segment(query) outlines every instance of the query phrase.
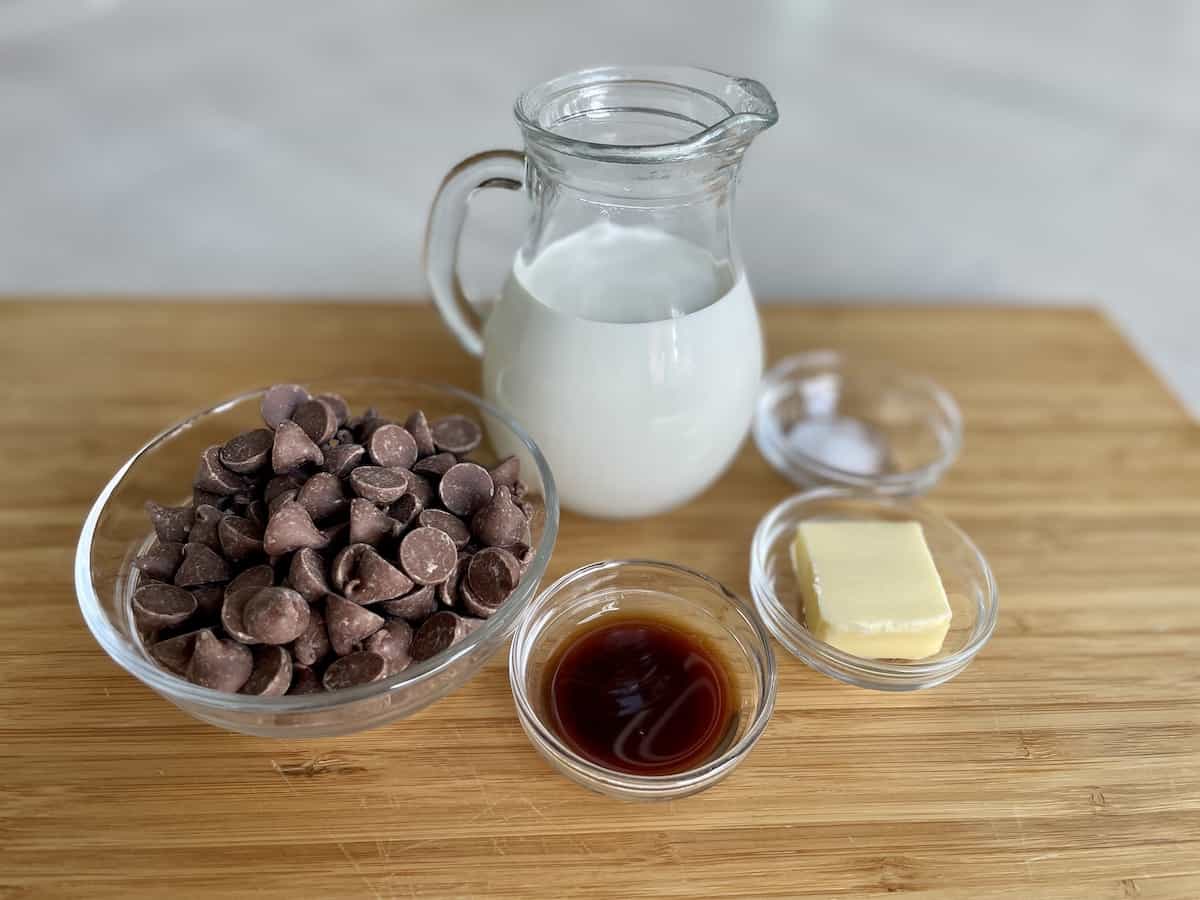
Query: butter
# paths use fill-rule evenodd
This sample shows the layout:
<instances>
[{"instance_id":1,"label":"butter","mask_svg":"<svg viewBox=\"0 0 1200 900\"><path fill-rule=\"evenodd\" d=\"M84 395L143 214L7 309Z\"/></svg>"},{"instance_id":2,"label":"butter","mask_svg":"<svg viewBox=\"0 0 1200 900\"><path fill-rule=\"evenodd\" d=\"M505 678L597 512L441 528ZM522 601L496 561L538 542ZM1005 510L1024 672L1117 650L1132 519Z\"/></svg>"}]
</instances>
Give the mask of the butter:
<instances>
[{"instance_id":1,"label":"butter","mask_svg":"<svg viewBox=\"0 0 1200 900\"><path fill-rule=\"evenodd\" d=\"M845 652L864 658L917 660L936 654L941 648L950 625L952 611L919 522L895 522L819 521L800 524L792 547L792 561L800 582L807 627L817 638Z\"/></svg>"}]
</instances>

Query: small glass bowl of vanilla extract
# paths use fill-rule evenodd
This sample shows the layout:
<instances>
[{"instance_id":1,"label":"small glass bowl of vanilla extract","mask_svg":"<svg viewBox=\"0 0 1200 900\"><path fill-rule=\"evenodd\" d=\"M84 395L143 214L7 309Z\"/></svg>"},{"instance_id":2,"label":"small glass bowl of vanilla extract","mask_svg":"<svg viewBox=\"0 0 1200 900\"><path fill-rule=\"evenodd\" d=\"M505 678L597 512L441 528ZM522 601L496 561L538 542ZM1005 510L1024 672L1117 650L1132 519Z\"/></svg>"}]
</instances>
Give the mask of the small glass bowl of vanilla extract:
<instances>
[{"instance_id":1,"label":"small glass bowl of vanilla extract","mask_svg":"<svg viewBox=\"0 0 1200 900\"><path fill-rule=\"evenodd\" d=\"M777 674L768 634L749 604L714 579L677 564L645 560L612 560L585 566L560 578L533 600L513 639L510 654L510 680L520 722L537 750L562 774L592 790L622 799L643 800L678 798L706 789L730 773L748 754L764 730L774 705Z\"/></svg>"}]
</instances>

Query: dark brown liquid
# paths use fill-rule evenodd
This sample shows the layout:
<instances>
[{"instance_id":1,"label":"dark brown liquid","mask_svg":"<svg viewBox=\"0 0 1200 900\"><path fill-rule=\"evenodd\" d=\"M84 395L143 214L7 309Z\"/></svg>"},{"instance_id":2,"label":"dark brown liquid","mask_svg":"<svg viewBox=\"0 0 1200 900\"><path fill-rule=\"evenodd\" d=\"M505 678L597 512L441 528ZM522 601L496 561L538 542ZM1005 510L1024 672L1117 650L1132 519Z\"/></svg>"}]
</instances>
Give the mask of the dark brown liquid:
<instances>
[{"instance_id":1,"label":"dark brown liquid","mask_svg":"<svg viewBox=\"0 0 1200 900\"><path fill-rule=\"evenodd\" d=\"M548 665L547 703L553 728L572 749L596 764L635 775L665 775L687 770L721 751L733 720L734 702L730 676L719 656L683 627L646 616L616 618L611 616L585 627L566 641Z\"/></svg>"}]
</instances>

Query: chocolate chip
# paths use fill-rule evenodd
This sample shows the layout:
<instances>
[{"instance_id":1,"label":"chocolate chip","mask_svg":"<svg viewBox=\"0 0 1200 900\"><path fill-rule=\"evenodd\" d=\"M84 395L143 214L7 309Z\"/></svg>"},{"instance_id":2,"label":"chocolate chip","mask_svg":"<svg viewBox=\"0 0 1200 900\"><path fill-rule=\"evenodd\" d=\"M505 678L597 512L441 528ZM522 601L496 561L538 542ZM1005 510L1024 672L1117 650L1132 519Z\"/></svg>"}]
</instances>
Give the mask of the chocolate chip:
<instances>
[{"instance_id":1,"label":"chocolate chip","mask_svg":"<svg viewBox=\"0 0 1200 900\"><path fill-rule=\"evenodd\" d=\"M270 565L258 564L242 571L226 585L224 593L228 594L249 589L253 594L259 589L270 586L274 583L274 573Z\"/></svg>"},{"instance_id":2,"label":"chocolate chip","mask_svg":"<svg viewBox=\"0 0 1200 900\"><path fill-rule=\"evenodd\" d=\"M324 616L315 608L311 608L309 621L304 632L293 641L292 649L296 662L310 666L314 665L322 661L330 653L331 645Z\"/></svg>"},{"instance_id":3,"label":"chocolate chip","mask_svg":"<svg viewBox=\"0 0 1200 900\"><path fill-rule=\"evenodd\" d=\"M294 500L287 500L271 515L264 533L263 541L265 550L269 556L279 556L305 547L319 549L328 545L328 538L317 529L305 508Z\"/></svg>"},{"instance_id":4,"label":"chocolate chip","mask_svg":"<svg viewBox=\"0 0 1200 900\"><path fill-rule=\"evenodd\" d=\"M225 585L218 583L190 588L189 591L196 601L197 607L196 613L197 619L205 623L218 621L223 601Z\"/></svg>"},{"instance_id":5,"label":"chocolate chip","mask_svg":"<svg viewBox=\"0 0 1200 900\"><path fill-rule=\"evenodd\" d=\"M292 681L293 671L292 655L284 648L279 646L259 646L252 649L253 666L250 677L240 689L240 693L259 696L280 696L287 693Z\"/></svg>"},{"instance_id":6,"label":"chocolate chip","mask_svg":"<svg viewBox=\"0 0 1200 900\"><path fill-rule=\"evenodd\" d=\"M387 615L396 617L411 621L420 621L437 610L437 598L436 593L442 586L422 585L404 596L381 603L379 609Z\"/></svg>"},{"instance_id":7,"label":"chocolate chip","mask_svg":"<svg viewBox=\"0 0 1200 900\"><path fill-rule=\"evenodd\" d=\"M301 594L310 603L318 601L330 591L326 580L324 558L313 548L302 548L293 554L290 562L288 579L292 588Z\"/></svg>"},{"instance_id":8,"label":"chocolate chip","mask_svg":"<svg viewBox=\"0 0 1200 900\"><path fill-rule=\"evenodd\" d=\"M410 476L406 470L398 468L388 468L373 466L360 466L350 471L349 480L352 488L359 496L377 503L389 505L397 500L407 491Z\"/></svg>"},{"instance_id":9,"label":"chocolate chip","mask_svg":"<svg viewBox=\"0 0 1200 900\"><path fill-rule=\"evenodd\" d=\"M401 541L399 552L399 560L404 571L417 584L437 584L450 576L457 561L457 551L451 538L444 532L434 528L422 526L408 533Z\"/></svg>"},{"instance_id":10,"label":"chocolate chip","mask_svg":"<svg viewBox=\"0 0 1200 900\"><path fill-rule=\"evenodd\" d=\"M324 688L319 677L311 667L294 663L292 669L292 683L287 692L288 695L302 695L323 692Z\"/></svg>"},{"instance_id":11,"label":"chocolate chip","mask_svg":"<svg viewBox=\"0 0 1200 900\"><path fill-rule=\"evenodd\" d=\"M355 577L359 560L364 552L371 548L366 544L352 543L335 555L331 568L331 579L334 587L338 592L342 592L349 581Z\"/></svg>"},{"instance_id":12,"label":"chocolate chip","mask_svg":"<svg viewBox=\"0 0 1200 900\"><path fill-rule=\"evenodd\" d=\"M410 472L408 490L420 503L422 508L427 508L438 502L436 490L428 477L415 473Z\"/></svg>"},{"instance_id":13,"label":"chocolate chip","mask_svg":"<svg viewBox=\"0 0 1200 900\"><path fill-rule=\"evenodd\" d=\"M157 541L148 550L134 559L132 563L133 567L153 578L163 581L168 581L172 580L183 559L184 543Z\"/></svg>"},{"instance_id":14,"label":"chocolate chip","mask_svg":"<svg viewBox=\"0 0 1200 900\"><path fill-rule=\"evenodd\" d=\"M162 506L152 501L146 501L145 508L159 540L166 542L184 542L188 539L188 535L194 519L194 510L191 506L171 507Z\"/></svg>"},{"instance_id":15,"label":"chocolate chip","mask_svg":"<svg viewBox=\"0 0 1200 900\"><path fill-rule=\"evenodd\" d=\"M467 571L467 582L470 586L472 594L483 604L495 608L502 604L520 580L520 568L518 560L507 550L495 547L490 547L480 551L471 558Z\"/></svg>"},{"instance_id":16,"label":"chocolate chip","mask_svg":"<svg viewBox=\"0 0 1200 900\"><path fill-rule=\"evenodd\" d=\"M364 650L377 653L388 662L388 675L393 675L405 669L411 662L410 649L414 633L412 627L405 621L397 619L388 622L365 641Z\"/></svg>"},{"instance_id":17,"label":"chocolate chip","mask_svg":"<svg viewBox=\"0 0 1200 900\"><path fill-rule=\"evenodd\" d=\"M461 609L468 614L483 619L490 618L500 607L486 604L478 598L472 590L468 579L463 578L459 584L458 595Z\"/></svg>"},{"instance_id":18,"label":"chocolate chip","mask_svg":"<svg viewBox=\"0 0 1200 900\"><path fill-rule=\"evenodd\" d=\"M323 453L299 425L286 420L276 429L272 453L272 468L278 474L289 473L308 463L322 465L324 461Z\"/></svg>"},{"instance_id":19,"label":"chocolate chip","mask_svg":"<svg viewBox=\"0 0 1200 900\"><path fill-rule=\"evenodd\" d=\"M523 499L518 499L516 502L528 522L532 522L536 510L533 504Z\"/></svg>"},{"instance_id":20,"label":"chocolate chip","mask_svg":"<svg viewBox=\"0 0 1200 900\"><path fill-rule=\"evenodd\" d=\"M327 472L318 472L310 477L297 492L296 501L305 508L314 522L324 520L334 516L347 507L347 501L341 482L337 476Z\"/></svg>"},{"instance_id":21,"label":"chocolate chip","mask_svg":"<svg viewBox=\"0 0 1200 900\"><path fill-rule=\"evenodd\" d=\"M243 622L246 632L260 642L277 645L292 642L303 633L309 623L309 605L297 591L283 587L264 587L251 596L243 610Z\"/></svg>"},{"instance_id":22,"label":"chocolate chip","mask_svg":"<svg viewBox=\"0 0 1200 900\"><path fill-rule=\"evenodd\" d=\"M234 515L222 517L218 526L220 545L226 558L233 562L240 562L263 552L262 530L248 519Z\"/></svg>"},{"instance_id":23,"label":"chocolate chip","mask_svg":"<svg viewBox=\"0 0 1200 900\"><path fill-rule=\"evenodd\" d=\"M225 590L220 616L221 624L227 634L232 638L243 644L255 644L259 641L246 630L244 622L244 610L250 599L255 596L260 588L250 589L245 588L235 591Z\"/></svg>"},{"instance_id":24,"label":"chocolate chip","mask_svg":"<svg viewBox=\"0 0 1200 900\"><path fill-rule=\"evenodd\" d=\"M491 478L486 469L474 463L464 462L452 466L443 476L437 488L444 507L451 512L461 516L469 516L490 502L494 488Z\"/></svg>"},{"instance_id":25,"label":"chocolate chip","mask_svg":"<svg viewBox=\"0 0 1200 900\"><path fill-rule=\"evenodd\" d=\"M202 631L212 635L212 629L203 629L187 633L154 643L148 649L150 656L163 667L177 675L186 677L188 666L192 657L197 637Z\"/></svg>"},{"instance_id":26,"label":"chocolate chip","mask_svg":"<svg viewBox=\"0 0 1200 900\"><path fill-rule=\"evenodd\" d=\"M458 462L458 458L451 453L439 453L419 459L412 467L412 472L431 475L439 478Z\"/></svg>"},{"instance_id":27,"label":"chocolate chip","mask_svg":"<svg viewBox=\"0 0 1200 900\"><path fill-rule=\"evenodd\" d=\"M408 468L417 460L417 447L413 436L398 424L386 423L373 430L365 443L371 458L378 466Z\"/></svg>"},{"instance_id":28,"label":"chocolate chip","mask_svg":"<svg viewBox=\"0 0 1200 900\"><path fill-rule=\"evenodd\" d=\"M203 451L193 482L193 487L222 496L229 496L246 489L247 483L243 477L231 471L219 461L220 446L215 445L207 448Z\"/></svg>"},{"instance_id":29,"label":"chocolate chip","mask_svg":"<svg viewBox=\"0 0 1200 900\"><path fill-rule=\"evenodd\" d=\"M502 486L512 488L519 479L520 465L517 456L508 456L490 469L489 473L497 487Z\"/></svg>"},{"instance_id":30,"label":"chocolate chip","mask_svg":"<svg viewBox=\"0 0 1200 900\"><path fill-rule=\"evenodd\" d=\"M453 612L443 610L433 614L421 625L414 636L410 652L414 661L421 661L431 658L463 639L481 624L480 620L471 620L460 616Z\"/></svg>"},{"instance_id":31,"label":"chocolate chip","mask_svg":"<svg viewBox=\"0 0 1200 900\"><path fill-rule=\"evenodd\" d=\"M277 384L267 389L261 402L260 411L264 422L272 429L278 428L284 421L289 420L298 407L310 399L308 391L300 385L292 384Z\"/></svg>"},{"instance_id":32,"label":"chocolate chip","mask_svg":"<svg viewBox=\"0 0 1200 900\"><path fill-rule=\"evenodd\" d=\"M459 594L459 586L465 575L470 558L470 554L460 552L453 571L449 577L436 588L438 601L448 609L456 608Z\"/></svg>"},{"instance_id":33,"label":"chocolate chip","mask_svg":"<svg viewBox=\"0 0 1200 900\"><path fill-rule=\"evenodd\" d=\"M187 678L193 683L219 691L236 692L247 682L253 670L253 658L249 648L233 640L219 639L210 631L202 631L196 635L193 652L187 670Z\"/></svg>"},{"instance_id":34,"label":"chocolate chip","mask_svg":"<svg viewBox=\"0 0 1200 900\"><path fill-rule=\"evenodd\" d=\"M424 508L424 504L415 493L410 492L405 494L390 507L389 514L392 524L392 534L398 536L404 533L412 523L418 519ZM412 481L421 481L420 477L416 477L410 481L410 488Z\"/></svg>"},{"instance_id":35,"label":"chocolate chip","mask_svg":"<svg viewBox=\"0 0 1200 900\"><path fill-rule=\"evenodd\" d=\"M326 454L325 467L330 473L340 478L348 476L352 470L360 465L366 457L366 449L360 445L353 443L341 443L334 447Z\"/></svg>"},{"instance_id":36,"label":"chocolate chip","mask_svg":"<svg viewBox=\"0 0 1200 900\"><path fill-rule=\"evenodd\" d=\"M206 504L196 508L194 512L194 521L189 533L188 542L203 544L220 552L221 548L219 537L219 524L225 513L216 507Z\"/></svg>"},{"instance_id":37,"label":"chocolate chip","mask_svg":"<svg viewBox=\"0 0 1200 900\"><path fill-rule=\"evenodd\" d=\"M463 521L451 513L436 509L426 509L419 516L420 525L435 528L444 532L451 537L456 549L462 549L470 542L471 532Z\"/></svg>"},{"instance_id":38,"label":"chocolate chip","mask_svg":"<svg viewBox=\"0 0 1200 900\"><path fill-rule=\"evenodd\" d=\"M294 494L303 486L303 481L293 475L289 474L274 477L269 480L264 490L262 499L266 504L270 505L280 496L290 491Z\"/></svg>"},{"instance_id":39,"label":"chocolate chip","mask_svg":"<svg viewBox=\"0 0 1200 900\"><path fill-rule=\"evenodd\" d=\"M435 445L439 450L461 456L470 453L478 447L482 438L482 433L478 424L466 416L458 415L450 415L435 422L430 426Z\"/></svg>"},{"instance_id":40,"label":"chocolate chip","mask_svg":"<svg viewBox=\"0 0 1200 900\"><path fill-rule=\"evenodd\" d=\"M150 630L175 626L183 623L197 611L197 603L195 597L186 590L166 583L147 583L136 590L132 599L132 604L135 620L140 628Z\"/></svg>"},{"instance_id":41,"label":"chocolate chip","mask_svg":"<svg viewBox=\"0 0 1200 900\"><path fill-rule=\"evenodd\" d=\"M218 456L220 462L232 472L245 475L257 472L265 467L270 459L275 435L271 429L256 429L238 435L226 442L220 449Z\"/></svg>"},{"instance_id":42,"label":"chocolate chip","mask_svg":"<svg viewBox=\"0 0 1200 900\"><path fill-rule=\"evenodd\" d=\"M246 510L244 515L261 530L264 529L269 517L269 510L267 504L261 500L256 499L246 506Z\"/></svg>"},{"instance_id":43,"label":"chocolate chip","mask_svg":"<svg viewBox=\"0 0 1200 900\"><path fill-rule=\"evenodd\" d=\"M394 599L407 593L413 586L412 582L407 576L384 559L373 548L368 548L359 553L355 574L345 584L343 592L346 598L361 605L367 605L381 601Z\"/></svg>"},{"instance_id":44,"label":"chocolate chip","mask_svg":"<svg viewBox=\"0 0 1200 900\"><path fill-rule=\"evenodd\" d=\"M326 690L334 691L380 680L387 675L387 661L378 653L362 651L335 660L326 670L323 677L323 683Z\"/></svg>"},{"instance_id":45,"label":"chocolate chip","mask_svg":"<svg viewBox=\"0 0 1200 900\"><path fill-rule=\"evenodd\" d=\"M528 523L522 510L512 501L510 489L506 486L500 486L491 502L475 513L471 525L471 533L482 543L487 546L508 547L517 543L528 531Z\"/></svg>"},{"instance_id":46,"label":"chocolate chip","mask_svg":"<svg viewBox=\"0 0 1200 900\"><path fill-rule=\"evenodd\" d=\"M396 522L369 500L355 497L350 503L349 540L351 544L366 544L377 546L382 539L391 534Z\"/></svg>"},{"instance_id":47,"label":"chocolate chip","mask_svg":"<svg viewBox=\"0 0 1200 900\"><path fill-rule=\"evenodd\" d=\"M227 581L233 576L228 562L207 545L190 542L183 547L183 559L175 573L173 581L177 586L184 587Z\"/></svg>"},{"instance_id":48,"label":"chocolate chip","mask_svg":"<svg viewBox=\"0 0 1200 900\"><path fill-rule=\"evenodd\" d=\"M359 642L364 640L380 628L386 622L382 617L359 605L336 595L329 595L326 599L325 616L328 635L334 652L341 657L351 653Z\"/></svg>"},{"instance_id":49,"label":"chocolate chip","mask_svg":"<svg viewBox=\"0 0 1200 900\"><path fill-rule=\"evenodd\" d=\"M315 399L323 402L333 412L337 426L340 428L347 422L350 416L350 412L349 407L345 399L340 395L332 393L318 394Z\"/></svg>"},{"instance_id":50,"label":"chocolate chip","mask_svg":"<svg viewBox=\"0 0 1200 900\"><path fill-rule=\"evenodd\" d=\"M436 451L433 435L424 412L416 409L407 419L404 426L414 439L419 457L432 456Z\"/></svg>"},{"instance_id":51,"label":"chocolate chip","mask_svg":"<svg viewBox=\"0 0 1200 900\"><path fill-rule=\"evenodd\" d=\"M310 439L316 444L322 444L331 439L335 434L338 426L336 414L327 404L319 399L311 399L298 406L291 417L292 421L301 428Z\"/></svg>"}]
</instances>

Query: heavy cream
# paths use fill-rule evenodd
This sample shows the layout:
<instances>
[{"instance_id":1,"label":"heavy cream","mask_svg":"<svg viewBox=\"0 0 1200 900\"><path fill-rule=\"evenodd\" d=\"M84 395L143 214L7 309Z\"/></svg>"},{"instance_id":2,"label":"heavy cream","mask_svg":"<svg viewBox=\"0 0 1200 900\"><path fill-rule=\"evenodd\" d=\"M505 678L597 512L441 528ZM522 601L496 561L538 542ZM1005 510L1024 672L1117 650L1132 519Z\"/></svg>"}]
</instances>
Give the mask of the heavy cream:
<instances>
[{"instance_id":1,"label":"heavy cream","mask_svg":"<svg viewBox=\"0 0 1200 900\"><path fill-rule=\"evenodd\" d=\"M616 518L648 515L677 506L704 490L730 463L748 429L762 370L762 339L753 299L744 278L735 279L703 249L651 227L623 227L600 222L545 247L528 266L519 257L484 327L483 385L486 396L526 426L549 460L563 505L584 514ZM519 453L511 439L494 428L492 436L500 453Z\"/></svg>"}]
</instances>

